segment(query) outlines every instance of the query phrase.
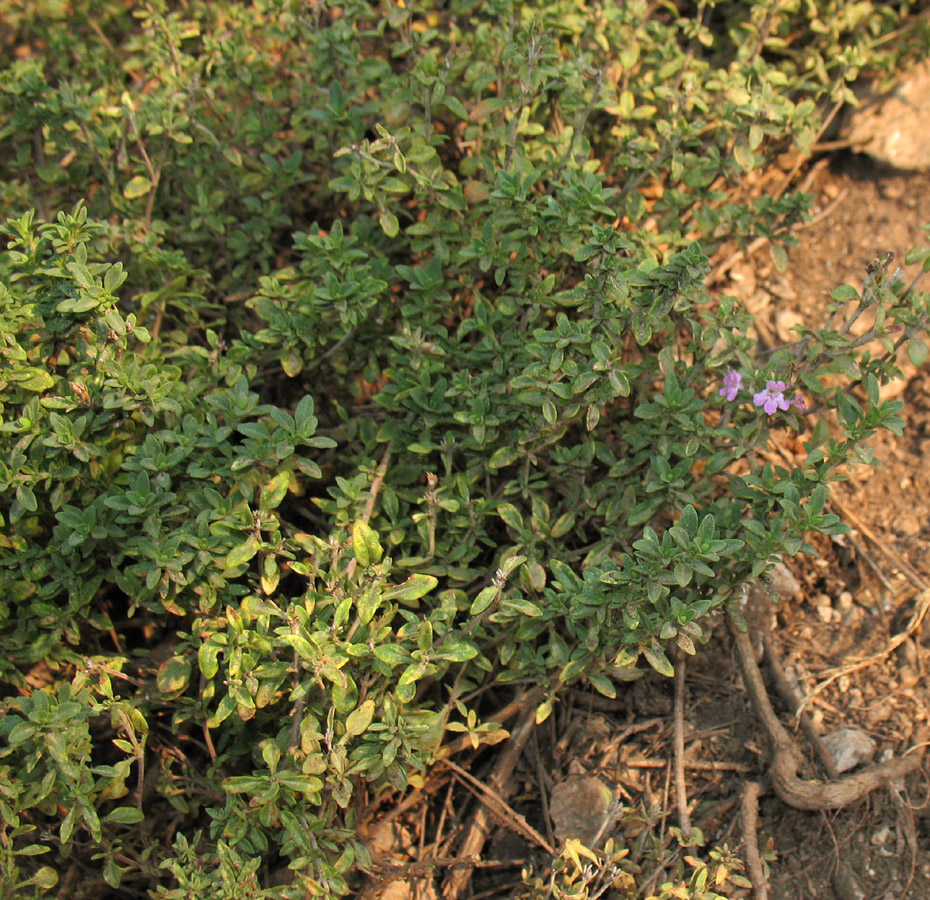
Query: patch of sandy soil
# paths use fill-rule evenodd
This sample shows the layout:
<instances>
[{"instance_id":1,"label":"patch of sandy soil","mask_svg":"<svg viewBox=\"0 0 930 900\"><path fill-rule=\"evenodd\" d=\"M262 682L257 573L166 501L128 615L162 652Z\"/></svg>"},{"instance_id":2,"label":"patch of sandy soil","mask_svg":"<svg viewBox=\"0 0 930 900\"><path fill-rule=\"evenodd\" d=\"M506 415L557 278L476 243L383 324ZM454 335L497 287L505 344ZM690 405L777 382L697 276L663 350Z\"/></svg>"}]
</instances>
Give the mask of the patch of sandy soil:
<instances>
[{"instance_id":1,"label":"patch of sandy soil","mask_svg":"<svg viewBox=\"0 0 930 900\"><path fill-rule=\"evenodd\" d=\"M903 401L907 429L900 439L884 432L872 440L879 466L852 469L848 482L835 488L835 509L853 529L839 542L820 541L820 557L789 561L801 590L778 605L775 643L783 664L806 691L821 680L822 673L882 650L904 630L914 612L921 584L930 584L930 466L930 375L904 363L905 378L885 392ZM814 327L822 322L830 291L843 282L861 287L867 262L891 250L909 282L920 270L904 262L909 249L926 245L928 233L920 228L930 223L930 176L886 169L861 155L840 155L821 168L811 186L821 213L813 225L799 232L800 244L789 251L787 272L778 274L762 253L733 274L755 283L755 301L771 332L780 339L797 320ZM770 897L789 900L925 900L930 896L930 784L925 765L921 772L839 812L810 813L792 810L770 795L760 808L760 841L770 837L780 857L772 866ZM930 628L921 626L886 659L836 680L813 701L812 717L823 734L854 725L872 737L881 754L901 754L925 737L930 691L926 677Z\"/></svg>"}]
</instances>

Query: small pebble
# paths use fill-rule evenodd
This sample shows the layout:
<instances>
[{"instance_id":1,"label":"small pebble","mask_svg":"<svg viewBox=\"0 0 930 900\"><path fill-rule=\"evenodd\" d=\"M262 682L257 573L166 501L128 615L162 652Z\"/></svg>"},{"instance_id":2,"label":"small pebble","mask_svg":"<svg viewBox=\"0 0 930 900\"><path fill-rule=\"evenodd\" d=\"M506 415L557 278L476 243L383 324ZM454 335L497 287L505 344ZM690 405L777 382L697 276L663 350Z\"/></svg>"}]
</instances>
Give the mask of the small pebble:
<instances>
[{"instance_id":1,"label":"small pebble","mask_svg":"<svg viewBox=\"0 0 930 900\"><path fill-rule=\"evenodd\" d=\"M796 596L801 590L801 586L789 568L782 562L777 562L771 571L772 585L777 595L780 600L786 600Z\"/></svg>"},{"instance_id":2,"label":"small pebble","mask_svg":"<svg viewBox=\"0 0 930 900\"><path fill-rule=\"evenodd\" d=\"M866 900L866 894L851 868L840 861L832 878L833 889L837 896L838 900Z\"/></svg>"},{"instance_id":3,"label":"small pebble","mask_svg":"<svg viewBox=\"0 0 930 900\"><path fill-rule=\"evenodd\" d=\"M855 728L844 728L825 736L822 740L823 744L833 760L836 770L841 773L870 762L873 758L877 749L876 743L862 730Z\"/></svg>"}]
</instances>

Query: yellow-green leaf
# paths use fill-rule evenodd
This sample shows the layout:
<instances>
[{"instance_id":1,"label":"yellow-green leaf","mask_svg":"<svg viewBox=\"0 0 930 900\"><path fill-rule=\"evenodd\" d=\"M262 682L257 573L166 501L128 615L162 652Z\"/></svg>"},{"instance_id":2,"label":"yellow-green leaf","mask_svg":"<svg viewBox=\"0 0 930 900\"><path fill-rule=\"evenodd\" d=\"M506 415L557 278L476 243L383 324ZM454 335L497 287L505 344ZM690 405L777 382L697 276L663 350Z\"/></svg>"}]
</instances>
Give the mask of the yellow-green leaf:
<instances>
[{"instance_id":1,"label":"yellow-green leaf","mask_svg":"<svg viewBox=\"0 0 930 900\"><path fill-rule=\"evenodd\" d=\"M393 213L387 212L382 212L379 216L379 223L385 235L391 238L396 237L399 232L399 222L397 218Z\"/></svg>"},{"instance_id":2,"label":"yellow-green leaf","mask_svg":"<svg viewBox=\"0 0 930 900\"><path fill-rule=\"evenodd\" d=\"M537 706L535 717L535 723L539 725L546 721L552 713L553 705L551 700L546 700Z\"/></svg>"},{"instance_id":3,"label":"yellow-green leaf","mask_svg":"<svg viewBox=\"0 0 930 900\"><path fill-rule=\"evenodd\" d=\"M22 389L34 392L39 392L50 389L55 383L54 379L48 372L43 369L32 367L23 367L8 374L8 379Z\"/></svg>"},{"instance_id":4,"label":"yellow-green leaf","mask_svg":"<svg viewBox=\"0 0 930 900\"><path fill-rule=\"evenodd\" d=\"M47 866L42 866L25 884L30 884L45 889L52 889L58 882L58 876L55 870Z\"/></svg>"},{"instance_id":5,"label":"yellow-green leaf","mask_svg":"<svg viewBox=\"0 0 930 900\"><path fill-rule=\"evenodd\" d=\"M173 656L162 664L159 668L156 679L156 684L161 692L167 694L176 694L185 688L189 682L191 671L191 664L186 658L179 656Z\"/></svg>"},{"instance_id":6,"label":"yellow-green leaf","mask_svg":"<svg viewBox=\"0 0 930 900\"><path fill-rule=\"evenodd\" d=\"M147 178L140 175L132 178L126 185L123 190L123 196L127 199L135 199L144 196L150 192L153 186L151 181Z\"/></svg>"},{"instance_id":7,"label":"yellow-green leaf","mask_svg":"<svg viewBox=\"0 0 930 900\"><path fill-rule=\"evenodd\" d=\"M255 537L250 535L246 541L233 548L227 555L224 566L228 569L235 569L247 563L253 558L258 551L259 547L259 541Z\"/></svg>"},{"instance_id":8,"label":"yellow-green leaf","mask_svg":"<svg viewBox=\"0 0 930 900\"><path fill-rule=\"evenodd\" d=\"M435 588L439 580L433 576L421 574L416 574L411 576L402 584L388 589L381 594L382 600L398 599L407 602L414 602Z\"/></svg>"},{"instance_id":9,"label":"yellow-green leaf","mask_svg":"<svg viewBox=\"0 0 930 900\"><path fill-rule=\"evenodd\" d=\"M345 738L353 737L364 733L368 728L373 718L375 709L375 704L373 700L369 699L364 702L355 710L347 716Z\"/></svg>"},{"instance_id":10,"label":"yellow-green leaf","mask_svg":"<svg viewBox=\"0 0 930 900\"><path fill-rule=\"evenodd\" d=\"M262 489L260 501L260 510L266 512L276 508L284 498L293 479L293 473L286 470L280 472L264 485Z\"/></svg>"},{"instance_id":11,"label":"yellow-green leaf","mask_svg":"<svg viewBox=\"0 0 930 900\"><path fill-rule=\"evenodd\" d=\"M144 819L144 813L139 809L135 807L117 807L107 814L103 820L104 822L130 825L140 822Z\"/></svg>"},{"instance_id":12,"label":"yellow-green leaf","mask_svg":"<svg viewBox=\"0 0 930 900\"><path fill-rule=\"evenodd\" d=\"M361 566L367 567L376 563L380 560L383 552L377 533L365 521L359 520L353 524L353 547L356 559Z\"/></svg>"}]
</instances>

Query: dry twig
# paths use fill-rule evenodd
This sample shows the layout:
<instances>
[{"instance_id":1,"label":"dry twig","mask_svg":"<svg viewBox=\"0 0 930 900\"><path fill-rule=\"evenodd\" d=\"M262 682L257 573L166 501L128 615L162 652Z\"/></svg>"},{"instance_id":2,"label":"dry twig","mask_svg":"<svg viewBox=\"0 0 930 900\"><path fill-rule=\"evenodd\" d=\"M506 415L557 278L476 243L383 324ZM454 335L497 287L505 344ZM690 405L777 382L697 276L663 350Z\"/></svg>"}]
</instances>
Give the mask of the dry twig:
<instances>
[{"instance_id":1,"label":"dry twig","mask_svg":"<svg viewBox=\"0 0 930 900\"><path fill-rule=\"evenodd\" d=\"M521 754L535 725L535 709L530 707L524 710L517 725L514 729L498 760L496 768L490 779L489 790L495 793L498 797L503 798L509 794L508 784ZM490 823L490 815L487 805L482 805L476 812L461 847L460 856L467 858L479 855L489 835ZM471 879L472 869L454 870L444 883L442 893L445 900L457 900L467 889Z\"/></svg>"},{"instance_id":2,"label":"dry twig","mask_svg":"<svg viewBox=\"0 0 930 900\"><path fill-rule=\"evenodd\" d=\"M491 812L493 816L516 833L539 846L551 855L555 854L554 848L543 836L526 821L525 817L513 810L500 794L450 760L444 759L438 764L446 766L458 777Z\"/></svg>"},{"instance_id":3,"label":"dry twig","mask_svg":"<svg viewBox=\"0 0 930 900\"><path fill-rule=\"evenodd\" d=\"M835 493L831 498L830 503L846 522L850 523L874 545L911 583L917 590L924 591L928 590L928 585L906 559L897 552L889 541L880 539Z\"/></svg>"}]
</instances>

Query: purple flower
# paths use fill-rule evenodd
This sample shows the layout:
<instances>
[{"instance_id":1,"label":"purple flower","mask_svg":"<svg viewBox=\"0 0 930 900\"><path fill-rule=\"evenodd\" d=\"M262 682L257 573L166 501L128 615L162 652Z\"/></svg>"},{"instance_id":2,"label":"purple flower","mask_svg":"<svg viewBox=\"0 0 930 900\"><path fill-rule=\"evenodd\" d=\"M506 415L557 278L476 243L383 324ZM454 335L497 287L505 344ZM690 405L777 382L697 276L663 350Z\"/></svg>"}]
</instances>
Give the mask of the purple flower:
<instances>
[{"instance_id":1,"label":"purple flower","mask_svg":"<svg viewBox=\"0 0 930 900\"><path fill-rule=\"evenodd\" d=\"M778 409L785 410L789 409L790 403L784 396L784 392L788 386L782 381L770 380L766 382L766 388L753 396L753 403L757 406L762 407L768 415L773 415Z\"/></svg>"},{"instance_id":2,"label":"purple flower","mask_svg":"<svg viewBox=\"0 0 930 900\"><path fill-rule=\"evenodd\" d=\"M791 401L791 405L795 407L799 412L804 413L808 410L808 405L804 396L800 393L796 393Z\"/></svg>"},{"instance_id":3,"label":"purple flower","mask_svg":"<svg viewBox=\"0 0 930 900\"><path fill-rule=\"evenodd\" d=\"M718 393L723 396L729 401L733 401L736 397L742 385L742 375L737 371L729 369L723 379L723 386Z\"/></svg>"}]
</instances>

